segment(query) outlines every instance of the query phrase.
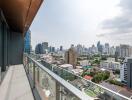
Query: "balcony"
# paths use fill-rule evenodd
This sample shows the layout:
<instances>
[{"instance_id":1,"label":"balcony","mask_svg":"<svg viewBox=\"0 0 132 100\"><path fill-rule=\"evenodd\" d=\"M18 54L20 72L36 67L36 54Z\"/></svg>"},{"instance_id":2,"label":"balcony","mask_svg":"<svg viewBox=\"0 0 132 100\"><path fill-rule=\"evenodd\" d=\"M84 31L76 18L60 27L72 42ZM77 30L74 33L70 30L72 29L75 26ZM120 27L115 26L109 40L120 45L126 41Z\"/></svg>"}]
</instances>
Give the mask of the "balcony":
<instances>
[{"instance_id":1,"label":"balcony","mask_svg":"<svg viewBox=\"0 0 132 100\"><path fill-rule=\"evenodd\" d=\"M23 100L74 100L124 100L130 100L130 98L128 98L120 94L87 80L55 65L48 64L47 62L41 60L39 56L40 55L30 55L24 54L24 59L23 56L23 50L24 38L22 37L26 34L24 34L29 28L39 8L43 1L44 0L20 0L13 0L15 1L9 0L0 0L0 78L2 77L2 83L0 79L0 100L14 100L18 99Z\"/></svg>"},{"instance_id":2,"label":"balcony","mask_svg":"<svg viewBox=\"0 0 132 100\"><path fill-rule=\"evenodd\" d=\"M10 66L2 83L0 87L0 99L3 100L14 100L18 99L27 100L34 100L34 97L33 97L29 82L28 81L23 65L21 64L22 65L18 65Z\"/></svg>"},{"instance_id":3,"label":"balcony","mask_svg":"<svg viewBox=\"0 0 132 100\"><path fill-rule=\"evenodd\" d=\"M14 100L18 99L29 100L74 100L126 100L131 99L126 97L108 89L94 83L86 80L81 77L77 76L70 72L57 66L46 63L48 62L41 61L40 57L35 55L30 55L24 54L23 65L18 65L10 66L0 87L0 94L1 100Z\"/></svg>"}]
</instances>

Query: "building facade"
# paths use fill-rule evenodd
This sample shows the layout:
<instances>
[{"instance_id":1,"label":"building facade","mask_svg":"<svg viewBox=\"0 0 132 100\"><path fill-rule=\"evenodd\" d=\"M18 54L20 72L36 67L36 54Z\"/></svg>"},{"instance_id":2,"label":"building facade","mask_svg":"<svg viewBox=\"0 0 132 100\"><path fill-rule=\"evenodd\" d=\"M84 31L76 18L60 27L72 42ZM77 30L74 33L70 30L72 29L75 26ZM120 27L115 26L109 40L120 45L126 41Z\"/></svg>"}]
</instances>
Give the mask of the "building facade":
<instances>
[{"instance_id":1,"label":"building facade","mask_svg":"<svg viewBox=\"0 0 132 100\"><path fill-rule=\"evenodd\" d=\"M60 51L63 51L63 46L60 46Z\"/></svg>"},{"instance_id":2,"label":"building facade","mask_svg":"<svg viewBox=\"0 0 132 100\"><path fill-rule=\"evenodd\" d=\"M31 48L31 32L32 31L28 30L25 35L24 42L24 52L30 54Z\"/></svg>"},{"instance_id":3,"label":"building facade","mask_svg":"<svg viewBox=\"0 0 132 100\"><path fill-rule=\"evenodd\" d=\"M74 69L76 67L77 61L77 54L75 50L73 49L75 48L70 48L69 50L65 52L65 62L69 64L73 65Z\"/></svg>"},{"instance_id":4,"label":"building facade","mask_svg":"<svg viewBox=\"0 0 132 100\"><path fill-rule=\"evenodd\" d=\"M40 43L36 45L35 49L35 53L38 54L43 54L43 50L42 43L41 45Z\"/></svg>"},{"instance_id":5,"label":"building facade","mask_svg":"<svg viewBox=\"0 0 132 100\"><path fill-rule=\"evenodd\" d=\"M104 50L104 54L109 55L110 49L109 43L105 43Z\"/></svg>"},{"instance_id":6,"label":"building facade","mask_svg":"<svg viewBox=\"0 0 132 100\"><path fill-rule=\"evenodd\" d=\"M120 69L120 65L121 66L119 62L109 61L102 61L100 64L101 67L105 69L109 69L113 70Z\"/></svg>"},{"instance_id":7,"label":"building facade","mask_svg":"<svg viewBox=\"0 0 132 100\"><path fill-rule=\"evenodd\" d=\"M125 82L126 83L128 88L132 88L132 57L127 57L127 59L126 57L122 66L121 65L120 73L121 81Z\"/></svg>"},{"instance_id":8,"label":"building facade","mask_svg":"<svg viewBox=\"0 0 132 100\"><path fill-rule=\"evenodd\" d=\"M120 57L122 58L129 57L131 55L130 52L130 46L129 45L125 45L121 44L120 47Z\"/></svg>"},{"instance_id":9,"label":"building facade","mask_svg":"<svg viewBox=\"0 0 132 100\"><path fill-rule=\"evenodd\" d=\"M18 0L0 0L0 75L1 77L1 73L5 73L9 66L12 65L23 64L23 60L24 46L24 37L26 32L29 28L40 6L42 2L42 0L36 0L32 1L30 0L26 0L22 2L21 2ZM30 1L30 6L29 4ZM6 74L2 75L3 76ZM34 5L36 6L33 6Z\"/></svg>"},{"instance_id":10,"label":"building facade","mask_svg":"<svg viewBox=\"0 0 132 100\"><path fill-rule=\"evenodd\" d=\"M46 51L47 53L49 49L48 46L48 42L43 42L42 45L43 52L45 55Z\"/></svg>"},{"instance_id":11,"label":"building facade","mask_svg":"<svg viewBox=\"0 0 132 100\"><path fill-rule=\"evenodd\" d=\"M103 46L101 44L99 40L97 44L98 52L102 54L103 50Z\"/></svg>"}]
</instances>

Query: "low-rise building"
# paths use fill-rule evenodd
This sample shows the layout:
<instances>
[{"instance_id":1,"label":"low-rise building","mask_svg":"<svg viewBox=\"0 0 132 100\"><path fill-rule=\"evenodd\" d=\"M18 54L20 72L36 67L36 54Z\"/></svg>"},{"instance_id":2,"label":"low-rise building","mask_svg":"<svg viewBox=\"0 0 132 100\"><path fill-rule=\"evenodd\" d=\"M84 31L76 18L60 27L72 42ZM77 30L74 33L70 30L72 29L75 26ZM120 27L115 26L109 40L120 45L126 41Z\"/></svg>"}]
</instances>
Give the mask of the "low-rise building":
<instances>
[{"instance_id":1,"label":"low-rise building","mask_svg":"<svg viewBox=\"0 0 132 100\"><path fill-rule=\"evenodd\" d=\"M113 70L120 69L120 65L121 67L120 62L110 61L102 61L100 64L101 69L102 68L109 69Z\"/></svg>"},{"instance_id":2,"label":"low-rise building","mask_svg":"<svg viewBox=\"0 0 132 100\"><path fill-rule=\"evenodd\" d=\"M88 66L89 65L89 61L87 60L86 60L79 61L80 65L83 66Z\"/></svg>"},{"instance_id":3,"label":"low-rise building","mask_svg":"<svg viewBox=\"0 0 132 100\"><path fill-rule=\"evenodd\" d=\"M91 80L93 77L86 75L85 74L84 79L89 80Z\"/></svg>"},{"instance_id":4,"label":"low-rise building","mask_svg":"<svg viewBox=\"0 0 132 100\"><path fill-rule=\"evenodd\" d=\"M73 69L71 70L74 74L79 75L83 73L83 70L81 69Z\"/></svg>"},{"instance_id":5,"label":"low-rise building","mask_svg":"<svg viewBox=\"0 0 132 100\"><path fill-rule=\"evenodd\" d=\"M81 66L76 66L77 69L83 69L83 67Z\"/></svg>"},{"instance_id":6,"label":"low-rise building","mask_svg":"<svg viewBox=\"0 0 132 100\"><path fill-rule=\"evenodd\" d=\"M70 71L73 69L73 65L69 64L62 64L64 65L60 65L60 67Z\"/></svg>"}]
</instances>

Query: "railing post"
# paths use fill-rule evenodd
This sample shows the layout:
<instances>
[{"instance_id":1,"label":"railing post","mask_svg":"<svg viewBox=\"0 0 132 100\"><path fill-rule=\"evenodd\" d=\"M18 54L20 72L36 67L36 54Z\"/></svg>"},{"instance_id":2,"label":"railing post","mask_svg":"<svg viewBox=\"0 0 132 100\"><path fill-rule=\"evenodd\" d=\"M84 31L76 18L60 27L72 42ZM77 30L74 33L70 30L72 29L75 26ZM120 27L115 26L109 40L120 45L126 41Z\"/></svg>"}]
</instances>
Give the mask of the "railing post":
<instances>
[{"instance_id":1,"label":"railing post","mask_svg":"<svg viewBox=\"0 0 132 100\"><path fill-rule=\"evenodd\" d=\"M39 84L39 68L37 68L37 80Z\"/></svg>"},{"instance_id":2,"label":"railing post","mask_svg":"<svg viewBox=\"0 0 132 100\"><path fill-rule=\"evenodd\" d=\"M27 56L27 66L26 70L27 68L27 72L29 75L29 70L30 62L29 58Z\"/></svg>"},{"instance_id":3,"label":"railing post","mask_svg":"<svg viewBox=\"0 0 132 100\"><path fill-rule=\"evenodd\" d=\"M56 100L61 100L60 96L61 97L60 85L56 80Z\"/></svg>"},{"instance_id":4,"label":"railing post","mask_svg":"<svg viewBox=\"0 0 132 100\"><path fill-rule=\"evenodd\" d=\"M33 88L35 88L35 66L36 68L34 61L33 63Z\"/></svg>"},{"instance_id":5,"label":"railing post","mask_svg":"<svg viewBox=\"0 0 132 100\"><path fill-rule=\"evenodd\" d=\"M1 82L1 65L0 67L0 84Z\"/></svg>"}]
</instances>

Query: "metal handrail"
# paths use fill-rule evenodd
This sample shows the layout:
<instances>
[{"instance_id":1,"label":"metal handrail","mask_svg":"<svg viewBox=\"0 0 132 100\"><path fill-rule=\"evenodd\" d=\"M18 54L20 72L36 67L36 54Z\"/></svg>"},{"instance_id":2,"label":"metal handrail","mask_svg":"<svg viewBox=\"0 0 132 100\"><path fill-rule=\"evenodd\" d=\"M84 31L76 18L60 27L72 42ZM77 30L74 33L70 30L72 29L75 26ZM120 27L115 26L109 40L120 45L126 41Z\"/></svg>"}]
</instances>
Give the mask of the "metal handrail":
<instances>
[{"instance_id":1,"label":"metal handrail","mask_svg":"<svg viewBox=\"0 0 132 100\"><path fill-rule=\"evenodd\" d=\"M132 100L132 99L129 98L121 94L119 94L119 93L109 89L100 85L93 82L89 80L87 80L80 76L76 75L73 73L65 69L59 67L59 69L62 69L68 72L69 73L73 74L73 75L77 76L77 77L82 79L85 80L85 81L90 83L103 89L104 90L109 92L113 94L114 97L115 95L119 97L120 98L122 98L126 100ZM55 73L50 70L39 63L35 60L29 56L28 55L29 58L37 63L42 66L44 67L41 68L47 69L53 73L58 77L59 77L59 76L55 74ZM75 88L75 87L66 81L66 82ZM54 78L53 75L52 77ZM63 80L65 81L64 78ZM76 89L78 90L77 87ZM86 95L85 92L84 94ZM83 100L85 100L84 98ZM62 79L62 78L61 77L61 79ZM64 87L65 87L65 86L64 85ZM66 88L67 88L67 87L66 86ZM81 91L80 90L80 92L81 92ZM74 94L74 93L73 92L73 94ZM75 92L75 94L76 94L76 93ZM91 98L91 97L90 96L90 98Z\"/></svg>"},{"instance_id":2,"label":"metal handrail","mask_svg":"<svg viewBox=\"0 0 132 100\"><path fill-rule=\"evenodd\" d=\"M84 93L75 87L65 80L57 75L53 72L47 68L45 67L41 64L29 56L27 54L26 57L27 57L33 62L40 68L46 72L54 79L60 84L63 86L77 97L82 100L95 100L95 98L89 96Z\"/></svg>"},{"instance_id":3,"label":"metal handrail","mask_svg":"<svg viewBox=\"0 0 132 100\"><path fill-rule=\"evenodd\" d=\"M82 77L71 72L70 71L60 67L59 68L64 70L67 71L67 72L72 74L78 77L79 78L80 78L90 83L92 83L92 84L97 86L103 89L116 95L122 98L126 99L131 100L131 99L121 94L119 94L119 93L109 89L101 85L95 83Z\"/></svg>"}]
</instances>

